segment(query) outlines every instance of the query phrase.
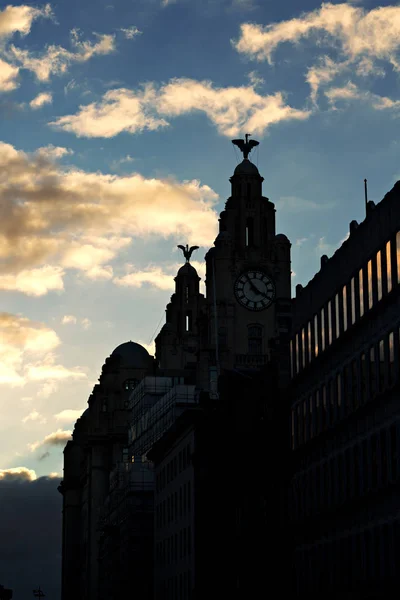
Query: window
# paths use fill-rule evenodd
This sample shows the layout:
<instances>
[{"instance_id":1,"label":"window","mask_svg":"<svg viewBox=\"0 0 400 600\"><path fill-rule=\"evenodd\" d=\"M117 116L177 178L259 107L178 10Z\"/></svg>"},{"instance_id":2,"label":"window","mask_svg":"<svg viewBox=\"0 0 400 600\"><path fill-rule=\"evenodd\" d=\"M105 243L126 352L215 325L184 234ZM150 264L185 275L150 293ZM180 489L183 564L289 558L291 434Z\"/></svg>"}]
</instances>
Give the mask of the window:
<instances>
[{"instance_id":1,"label":"window","mask_svg":"<svg viewBox=\"0 0 400 600\"><path fill-rule=\"evenodd\" d=\"M123 386L126 391L135 389L139 383L139 380L137 379L128 379L124 382Z\"/></svg>"},{"instance_id":2,"label":"window","mask_svg":"<svg viewBox=\"0 0 400 600\"><path fill-rule=\"evenodd\" d=\"M185 286L185 300L187 304L189 301L189 286Z\"/></svg>"},{"instance_id":3,"label":"window","mask_svg":"<svg viewBox=\"0 0 400 600\"><path fill-rule=\"evenodd\" d=\"M262 355L262 326L258 325L250 325L248 328L248 353L252 355Z\"/></svg>"},{"instance_id":4,"label":"window","mask_svg":"<svg viewBox=\"0 0 400 600\"><path fill-rule=\"evenodd\" d=\"M343 325L344 331L346 331L348 326L347 304L347 289L345 285L342 290L343 306Z\"/></svg>"},{"instance_id":5,"label":"window","mask_svg":"<svg viewBox=\"0 0 400 600\"><path fill-rule=\"evenodd\" d=\"M360 317L363 316L364 312L364 300L363 281L363 269L361 268L359 272L359 288L360 308Z\"/></svg>"},{"instance_id":6,"label":"window","mask_svg":"<svg viewBox=\"0 0 400 600\"><path fill-rule=\"evenodd\" d=\"M382 297L382 260L381 251L378 251L377 255L376 256L377 278L377 297L378 301L380 301Z\"/></svg>"},{"instance_id":7,"label":"window","mask_svg":"<svg viewBox=\"0 0 400 600\"><path fill-rule=\"evenodd\" d=\"M247 217L246 222L246 246L252 246L254 242L254 222L252 217Z\"/></svg>"},{"instance_id":8,"label":"window","mask_svg":"<svg viewBox=\"0 0 400 600\"><path fill-rule=\"evenodd\" d=\"M328 318L328 344L329 346L332 342L332 303L333 302L329 301L327 306Z\"/></svg>"},{"instance_id":9,"label":"window","mask_svg":"<svg viewBox=\"0 0 400 600\"><path fill-rule=\"evenodd\" d=\"M361 403L365 403L367 400L367 373L366 356L364 352L361 355L361 372L360 391Z\"/></svg>"},{"instance_id":10,"label":"window","mask_svg":"<svg viewBox=\"0 0 400 600\"><path fill-rule=\"evenodd\" d=\"M316 358L318 355L318 317L316 314L314 317L314 352Z\"/></svg>"},{"instance_id":11,"label":"window","mask_svg":"<svg viewBox=\"0 0 400 600\"><path fill-rule=\"evenodd\" d=\"M396 245L397 263L397 281L400 285L400 231L398 231L396 237Z\"/></svg>"},{"instance_id":12,"label":"window","mask_svg":"<svg viewBox=\"0 0 400 600\"><path fill-rule=\"evenodd\" d=\"M383 391L385 387L385 347L384 340L380 340L378 350L379 348L379 392Z\"/></svg>"},{"instance_id":13,"label":"window","mask_svg":"<svg viewBox=\"0 0 400 600\"><path fill-rule=\"evenodd\" d=\"M308 322L307 330L308 334L307 333L308 341L308 361L311 362L312 358L312 351L311 332L311 322Z\"/></svg>"},{"instance_id":14,"label":"window","mask_svg":"<svg viewBox=\"0 0 400 600\"><path fill-rule=\"evenodd\" d=\"M373 398L376 394L376 378L377 374L376 371L375 352L375 348L371 346L370 351L370 362L369 366L370 370L370 375L369 379L370 387L370 397Z\"/></svg>"},{"instance_id":15,"label":"window","mask_svg":"<svg viewBox=\"0 0 400 600\"><path fill-rule=\"evenodd\" d=\"M321 310L320 316L321 314L321 351L324 351L325 349L325 311L323 307Z\"/></svg>"},{"instance_id":16,"label":"window","mask_svg":"<svg viewBox=\"0 0 400 600\"><path fill-rule=\"evenodd\" d=\"M187 331L192 331L192 311L188 311L186 312L185 329Z\"/></svg>"},{"instance_id":17,"label":"window","mask_svg":"<svg viewBox=\"0 0 400 600\"><path fill-rule=\"evenodd\" d=\"M389 386L393 385L393 384L395 380L395 373L394 350L394 333L390 332L388 340L389 342L389 355L388 374Z\"/></svg>"},{"instance_id":18,"label":"window","mask_svg":"<svg viewBox=\"0 0 400 600\"><path fill-rule=\"evenodd\" d=\"M293 364L293 340L290 340L289 349L290 347L290 367L291 377L293 378L294 373Z\"/></svg>"},{"instance_id":19,"label":"window","mask_svg":"<svg viewBox=\"0 0 400 600\"><path fill-rule=\"evenodd\" d=\"M386 245L386 263L387 285L387 292L390 292L392 289L392 271L391 264L392 266L391 251L391 243L389 240Z\"/></svg>"},{"instance_id":20,"label":"window","mask_svg":"<svg viewBox=\"0 0 400 600\"><path fill-rule=\"evenodd\" d=\"M351 302L351 323L354 324L356 320L356 308L355 287L355 280L354 276L351 280L350 286Z\"/></svg>"},{"instance_id":21,"label":"window","mask_svg":"<svg viewBox=\"0 0 400 600\"><path fill-rule=\"evenodd\" d=\"M302 328L301 333L302 355L302 366L304 369L306 360L305 337L305 332L304 328Z\"/></svg>"},{"instance_id":22,"label":"window","mask_svg":"<svg viewBox=\"0 0 400 600\"><path fill-rule=\"evenodd\" d=\"M335 316L336 328L335 326L336 332L336 339L339 338L340 332L340 325L339 306L339 296L340 295L336 294L335 299Z\"/></svg>"},{"instance_id":23,"label":"window","mask_svg":"<svg viewBox=\"0 0 400 600\"><path fill-rule=\"evenodd\" d=\"M357 378L357 364L356 360L353 360L351 364L351 401L353 409L357 409L359 405Z\"/></svg>"},{"instance_id":24,"label":"window","mask_svg":"<svg viewBox=\"0 0 400 600\"><path fill-rule=\"evenodd\" d=\"M299 336L300 335L296 334L295 339L295 370L297 374L299 371Z\"/></svg>"},{"instance_id":25,"label":"window","mask_svg":"<svg viewBox=\"0 0 400 600\"><path fill-rule=\"evenodd\" d=\"M372 260L369 260L367 266L367 273L368 293L368 308L371 309L373 305L373 285L372 264Z\"/></svg>"}]
</instances>

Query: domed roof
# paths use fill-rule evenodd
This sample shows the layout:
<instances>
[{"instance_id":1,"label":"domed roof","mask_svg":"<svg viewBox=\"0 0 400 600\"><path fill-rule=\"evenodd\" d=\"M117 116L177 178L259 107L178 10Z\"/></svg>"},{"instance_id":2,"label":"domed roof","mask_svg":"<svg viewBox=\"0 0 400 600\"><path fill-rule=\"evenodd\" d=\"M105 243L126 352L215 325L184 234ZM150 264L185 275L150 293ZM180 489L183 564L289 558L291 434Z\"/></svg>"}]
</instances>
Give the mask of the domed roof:
<instances>
[{"instance_id":1,"label":"domed roof","mask_svg":"<svg viewBox=\"0 0 400 600\"><path fill-rule=\"evenodd\" d=\"M276 235L275 238L276 241L290 243L290 242L286 235L281 233Z\"/></svg>"},{"instance_id":2,"label":"domed roof","mask_svg":"<svg viewBox=\"0 0 400 600\"><path fill-rule=\"evenodd\" d=\"M149 366L150 358L151 358L147 350L142 346L132 341L128 341L120 345L112 352L111 356L119 355L121 357L123 366L127 367L140 368L146 368Z\"/></svg>"},{"instance_id":3,"label":"domed roof","mask_svg":"<svg viewBox=\"0 0 400 600\"><path fill-rule=\"evenodd\" d=\"M259 175L259 172L257 167L251 162L247 159L245 159L235 168L234 172L234 175Z\"/></svg>"},{"instance_id":4,"label":"domed roof","mask_svg":"<svg viewBox=\"0 0 400 600\"><path fill-rule=\"evenodd\" d=\"M196 269L188 262L186 262L178 271L177 276L184 275L194 276L198 277L198 275Z\"/></svg>"}]
</instances>

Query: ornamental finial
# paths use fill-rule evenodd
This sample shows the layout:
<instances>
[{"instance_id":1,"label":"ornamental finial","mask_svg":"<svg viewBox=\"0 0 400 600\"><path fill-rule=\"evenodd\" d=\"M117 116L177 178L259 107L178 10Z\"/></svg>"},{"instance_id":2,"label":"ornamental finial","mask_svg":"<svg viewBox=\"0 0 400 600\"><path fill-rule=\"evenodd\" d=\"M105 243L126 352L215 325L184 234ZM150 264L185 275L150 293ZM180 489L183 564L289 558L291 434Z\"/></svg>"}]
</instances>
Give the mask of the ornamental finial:
<instances>
[{"instance_id":1,"label":"ornamental finial","mask_svg":"<svg viewBox=\"0 0 400 600\"><path fill-rule=\"evenodd\" d=\"M244 159L248 159L248 156L251 151L253 147L259 145L259 142L255 140L250 140L249 142L248 138L253 134L245 134L245 140L241 139L237 139L233 140L232 141L233 144L238 146L239 148L243 153Z\"/></svg>"},{"instance_id":2,"label":"ornamental finial","mask_svg":"<svg viewBox=\"0 0 400 600\"><path fill-rule=\"evenodd\" d=\"M186 263L189 263L191 255L192 255L193 251L198 249L200 247L196 246L193 246L189 248L188 243L185 248L183 245L178 245L177 247L181 249L186 260Z\"/></svg>"}]
</instances>

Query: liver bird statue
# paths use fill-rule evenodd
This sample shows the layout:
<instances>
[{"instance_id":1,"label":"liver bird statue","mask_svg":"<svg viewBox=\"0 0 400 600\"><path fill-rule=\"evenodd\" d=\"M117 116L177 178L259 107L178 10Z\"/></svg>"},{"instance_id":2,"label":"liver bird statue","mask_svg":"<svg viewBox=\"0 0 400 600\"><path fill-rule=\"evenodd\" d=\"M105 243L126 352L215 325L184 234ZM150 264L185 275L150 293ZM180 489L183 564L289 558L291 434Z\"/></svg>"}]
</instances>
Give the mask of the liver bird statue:
<instances>
[{"instance_id":1,"label":"liver bird statue","mask_svg":"<svg viewBox=\"0 0 400 600\"><path fill-rule=\"evenodd\" d=\"M239 148L243 153L244 159L248 159L248 156L251 151L253 147L259 145L259 142L255 140L250 140L249 142L248 138L252 135L250 134L245 134L245 140L241 139L237 139L233 140L232 141L233 144L238 146Z\"/></svg>"},{"instance_id":2,"label":"liver bird statue","mask_svg":"<svg viewBox=\"0 0 400 600\"><path fill-rule=\"evenodd\" d=\"M196 250L200 247L196 246L193 246L189 248L188 243L185 248L183 245L178 245L177 247L181 249L185 258L187 263L190 261L190 258L194 250Z\"/></svg>"}]
</instances>

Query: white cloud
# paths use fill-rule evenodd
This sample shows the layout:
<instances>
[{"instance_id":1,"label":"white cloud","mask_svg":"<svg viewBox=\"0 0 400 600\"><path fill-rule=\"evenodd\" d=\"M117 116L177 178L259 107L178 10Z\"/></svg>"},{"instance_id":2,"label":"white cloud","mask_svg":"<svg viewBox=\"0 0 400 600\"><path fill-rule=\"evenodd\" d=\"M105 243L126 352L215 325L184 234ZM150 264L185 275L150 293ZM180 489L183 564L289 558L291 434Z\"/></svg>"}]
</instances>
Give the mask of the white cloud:
<instances>
[{"instance_id":1,"label":"white cloud","mask_svg":"<svg viewBox=\"0 0 400 600\"><path fill-rule=\"evenodd\" d=\"M46 4L43 8L39 8L25 5L15 6L9 5L2 11L0 11L0 37L6 38L11 36L18 32L22 35L26 35L30 32L33 21L39 18L52 18L53 16L52 9L50 4Z\"/></svg>"},{"instance_id":2,"label":"white cloud","mask_svg":"<svg viewBox=\"0 0 400 600\"><path fill-rule=\"evenodd\" d=\"M217 88L209 81L197 81L186 78L177 78L162 86L157 90L154 84L148 83L136 92L124 88L109 90L99 102L80 107L79 111L74 115L61 116L49 125L74 133L78 136L110 138L124 131L131 133L141 132L146 129L155 130L169 125L164 117L172 118L197 111L204 112L222 135L230 136L239 134L243 131L251 130L255 134L262 134L271 125L281 121L306 119L312 114L308 111L293 108L287 104L282 92L264 96L256 92L253 86Z\"/></svg>"},{"instance_id":3,"label":"white cloud","mask_svg":"<svg viewBox=\"0 0 400 600\"><path fill-rule=\"evenodd\" d=\"M49 160L56 160L64 156L73 154L73 150L64 147L56 146L50 144L47 146L38 148L36 152L38 156L42 156Z\"/></svg>"},{"instance_id":4,"label":"white cloud","mask_svg":"<svg viewBox=\"0 0 400 600\"><path fill-rule=\"evenodd\" d=\"M291 43L298 46L301 41L309 40L319 48L329 48L338 53L342 59L338 63L326 55L319 58L320 64L310 67L305 78L311 86L311 99L315 104L319 87L331 81L350 67L361 77L372 76L384 76L385 72L379 61L385 61L396 70L400 71L400 63L398 59L398 52L400 48L400 6L377 7L369 11L361 7L348 3L334 4L327 2L311 12L305 12L299 17L264 26L247 22L241 25L239 39L232 42L237 51L246 55L252 59L260 61L266 60L269 64L273 65L273 54L282 43Z\"/></svg>"},{"instance_id":5,"label":"white cloud","mask_svg":"<svg viewBox=\"0 0 400 600\"><path fill-rule=\"evenodd\" d=\"M44 105L52 102L52 94L47 92L44 92L39 94L32 100L31 100L29 104L32 109L36 109L40 108Z\"/></svg>"},{"instance_id":6,"label":"white cloud","mask_svg":"<svg viewBox=\"0 0 400 600\"><path fill-rule=\"evenodd\" d=\"M22 423L25 423L29 421L37 421L37 422L42 424L46 423L47 419L41 415L38 411L34 409L27 415L22 419Z\"/></svg>"},{"instance_id":7,"label":"white cloud","mask_svg":"<svg viewBox=\"0 0 400 600\"><path fill-rule=\"evenodd\" d=\"M75 29L71 31L71 45L75 48L75 52L56 45L49 45L43 53L37 55L27 50L19 48L12 44L9 47L4 53L6 58L11 61L17 63L20 68L29 70L34 73L39 81L48 81L51 75L60 75L66 73L70 64L78 62L85 62L97 55L104 55L112 53L115 49L115 36L95 33L94 34L98 42L82 41L79 38L79 31Z\"/></svg>"},{"instance_id":8,"label":"white cloud","mask_svg":"<svg viewBox=\"0 0 400 600\"><path fill-rule=\"evenodd\" d=\"M83 318L81 321L82 326L84 330L88 330L91 327L92 323L90 319L88 318Z\"/></svg>"},{"instance_id":9,"label":"white cloud","mask_svg":"<svg viewBox=\"0 0 400 600\"><path fill-rule=\"evenodd\" d=\"M163 267L151 265L144 269L135 269L135 265L126 265L128 271L125 275L115 278L113 282L120 286L141 288L144 284L162 290L175 290L175 284L174 279L178 270L183 265L180 263L172 263ZM195 268L199 276L204 280L205 276L205 267L204 263L197 261L191 261L191 265Z\"/></svg>"},{"instance_id":10,"label":"white cloud","mask_svg":"<svg viewBox=\"0 0 400 600\"><path fill-rule=\"evenodd\" d=\"M86 374L80 367L69 369L61 365L53 364L53 361L48 363L44 362L44 364L39 363L33 364L29 364L25 366L26 377L31 381L44 381L51 380L60 381L68 379L77 380L88 378Z\"/></svg>"},{"instance_id":11,"label":"white cloud","mask_svg":"<svg viewBox=\"0 0 400 600\"><path fill-rule=\"evenodd\" d=\"M129 246L133 237L148 239L152 236L179 239L183 236L190 243L208 246L216 236L217 216L214 207L218 197L209 187L195 180L179 182L170 177L163 179L147 179L137 173L122 176L81 171L72 166L62 167L53 162L53 158L65 154L65 150L57 148L39 149L37 153L29 154L16 150L13 146L0 142L0 216L2 223L0 238L0 289L18 291L34 296L40 296L52 290L63 291L63 276L67 269L74 269L93 279L99 278L108 279L113 278L112 260Z\"/></svg>"},{"instance_id":12,"label":"white cloud","mask_svg":"<svg viewBox=\"0 0 400 600\"><path fill-rule=\"evenodd\" d=\"M121 28L120 30L124 35L127 39L132 39L143 33L135 26L131 26L127 28Z\"/></svg>"},{"instance_id":13,"label":"white cloud","mask_svg":"<svg viewBox=\"0 0 400 600\"><path fill-rule=\"evenodd\" d=\"M13 90L17 88L18 86L17 78L19 73L19 68L12 65L6 62L0 58L0 92L8 92Z\"/></svg>"},{"instance_id":14,"label":"white cloud","mask_svg":"<svg viewBox=\"0 0 400 600\"><path fill-rule=\"evenodd\" d=\"M37 478L36 472L34 470L23 467L13 467L15 468L4 469L0 469L0 480L5 479L9 480L18 479L30 481L36 480Z\"/></svg>"},{"instance_id":15,"label":"white cloud","mask_svg":"<svg viewBox=\"0 0 400 600\"><path fill-rule=\"evenodd\" d=\"M355 84L349 81L347 84L341 87L333 87L325 91L325 95L333 108L336 108L336 102L341 101L346 101L348 102L358 100L370 104L375 110L386 110L384 109L395 110L400 109L400 100L393 100L387 97L377 95L368 91L362 90Z\"/></svg>"},{"instance_id":16,"label":"white cloud","mask_svg":"<svg viewBox=\"0 0 400 600\"><path fill-rule=\"evenodd\" d=\"M58 430L49 434L43 439L27 445L33 453L39 448L45 446L65 446L68 440L70 440L72 435L72 431L68 430L64 430L58 429Z\"/></svg>"},{"instance_id":17,"label":"white cloud","mask_svg":"<svg viewBox=\"0 0 400 600\"><path fill-rule=\"evenodd\" d=\"M82 414L84 409L65 409L55 415L54 414L54 418L59 421L68 422L74 423Z\"/></svg>"},{"instance_id":18,"label":"white cloud","mask_svg":"<svg viewBox=\"0 0 400 600\"><path fill-rule=\"evenodd\" d=\"M72 315L64 315L62 319L62 324L76 324L77 322L77 317L76 317Z\"/></svg>"}]
</instances>

